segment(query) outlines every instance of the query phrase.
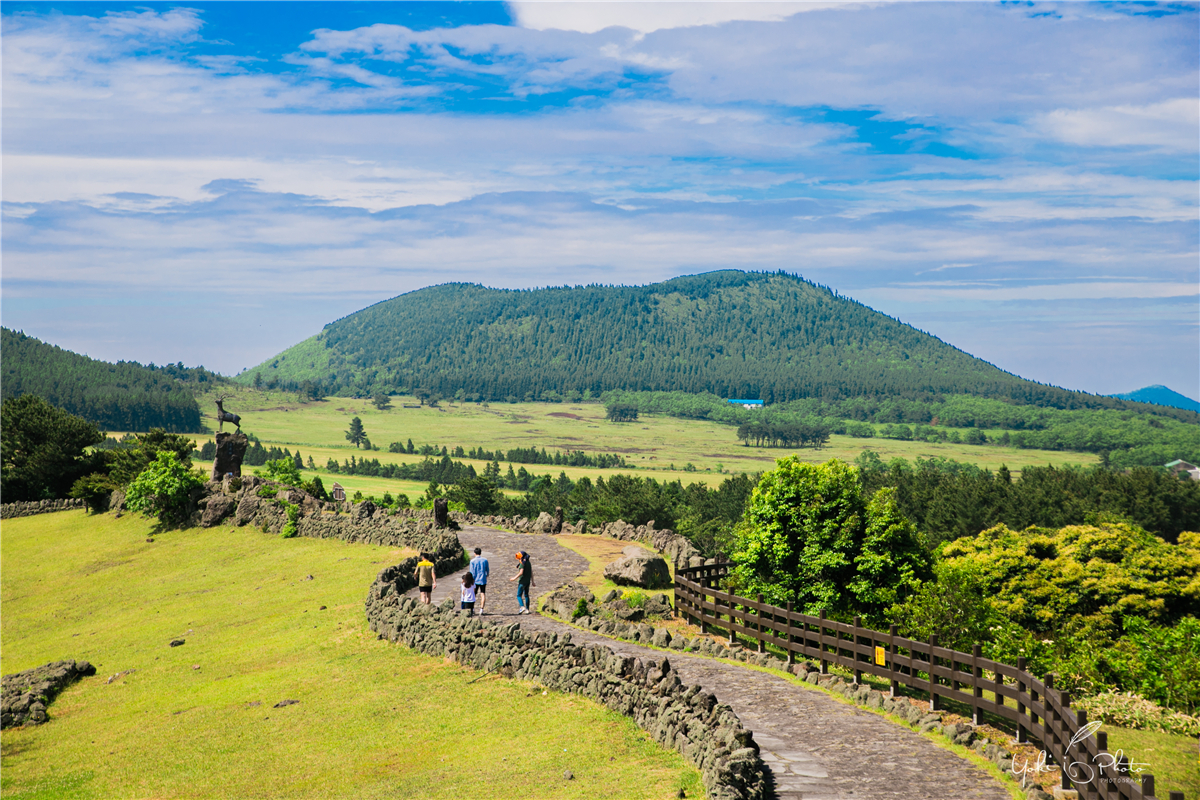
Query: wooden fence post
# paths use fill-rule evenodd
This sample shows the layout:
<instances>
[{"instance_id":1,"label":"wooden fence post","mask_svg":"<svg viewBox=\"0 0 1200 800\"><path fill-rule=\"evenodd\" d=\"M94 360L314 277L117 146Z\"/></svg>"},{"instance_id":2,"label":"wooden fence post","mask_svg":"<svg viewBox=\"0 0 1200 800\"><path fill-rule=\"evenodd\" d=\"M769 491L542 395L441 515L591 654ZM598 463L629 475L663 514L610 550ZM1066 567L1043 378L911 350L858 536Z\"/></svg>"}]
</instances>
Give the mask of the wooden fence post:
<instances>
[{"instance_id":1,"label":"wooden fence post","mask_svg":"<svg viewBox=\"0 0 1200 800\"><path fill-rule=\"evenodd\" d=\"M793 648L792 619L793 607L793 601L788 601L786 605L787 618L786 625L787 659L787 663L789 666L795 663L795 656Z\"/></svg>"},{"instance_id":2,"label":"wooden fence post","mask_svg":"<svg viewBox=\"0 0 1200 800\"><path fill-rule=\"evenodd\" d=\"M862 670L857 667L860 660L858 652L858 648L860 641L861 616L856 615L853 619L854 630L853 634L852 653L855 664L854 675L854 681L855 685L862 685Z\"/></svg>"},{"instance_id":3,"label":"wooden fence post","mask_svg":"<svg viewBox=\"0 0 1200 800\"><path fill-rule=\"evenodd\" d=\"M1026 743L1028 740L1028 731L1019 719L1025 715L1026 708L1020 696L1023 693L1027 690L1027 682L1024 680L1026 664L1026 658L1022 656L1017 658L1017 667L1018 671L1017 686L1018 695L1017 702L1018 721L1017 734L1017 743Z\"/></svg>"},{"instance_id":4,"label":"wooden fence post","mask_svg":"<svg viewBox=\"0 0 1200 800\"><path fill-rule=\"evenodd\" d=\"M936 648L938 639L937 634L931 634L929 638L929 653L928 672L929 680L930 710L933 711L939 710L938 695L936 691L937 679L934 671L935 661L934 649Z\"/></svg>"},{"instance_id":5,"label":"wooden fence post","mask_svg":"<svg viewBox=\"0 0 1200 800\"><path fill-rule=\"evenodd\" d=\"M1107 733L1103 731L1097 731L1096 734L1098 752L1096 761L1098 773L1096 783L1097 788L1105 781L1104 775L1105 763L1110 759L1102 758L1108 751Z\"/></svg>"},{"instance_id":6,"label":"wooden fence post","mask_svg":"<svg viewBox=\"0 0 1200 800\"><path fill-rule=\"evenodd\" d=\"M1154 776L1148 773L1142 775L1142 785L1141 789L1143 797L1143 800L1154 800L1155 790L1155 785Z\"/></svg>"},{"instance_id":7,"label":"wooden fence post","mask_svg":"<svg viewBox=\"0 0 1200 800\"><path fill-rule=\"evenodd\" d=\"M898 627L893 624L889 626L889 642L890 660L889 669L892 674L890 682L890 698L895 699L898 693L898 681L896 675L898 668L897 660L898 648L894 641L897 634Z\"/></svg>"},{"instance_id":8,"label":"wooden fence post","mask_svg":"<svg viewBox=\"0 0 1200 800\"><path fill-rule=\"evenodd\" d=\"M761 654L765 652L765 643L762 619L763 615L762 607L763 603L763 596L758 593L757 598L758 607L756 611L757 621L756 630L757 648L757 652Z\"/></svg>"},{"instance_id":9,"label":"wooden fence post","mask_svg":"<svg viewBox=\"0 0 1200 800\"><path fill-rule=\"evenodd\" d=\"M994 673L994 685L993 690L995 702L998 706L1002 706L1006 705L1005 699L1002 693L1001 694L1004 684L1004 676L1000 670L996 669Z\"/></svg>"},{"instance_id":10,"label":"wooden fence post","mask_svg":"<svg viewBox=\"0 0 1200 800\"><path fill-rule=\"evenodd\" d=\"M982 712L981 704L983 695L983 691L982 682L983 672L982 668L978 666L978 661L981 655L981 645L974 644L972 650L973 696L976 701L973 705L972 714L972 724L977 726L982 724L981 716Z\"/></svg>"},{"instance_id":11,"label":"wooden fence post","mask_svg":"<svg viewBox=\"0 0 1200 800\"><path fill-rule=\"evenodd\" d=\"M819 611L818 636L818 648L822 655L820 662L820 674L824 675L828 674L828 661L824 656L826 651L824 641L825 629L823 623L826 618L826 611L823 609Z\"/></svg>"},{"instance_id":12,"label":"wooden fence post","mask_svg":"<svg viewBox=\"0 0 1200 800\"><path fill-rule=\"evenodd\" d=\"M736 604L734 600L735 595L730 592L730 598L728 602L728 606L729 626L728 630L729 638L729 645L731 649L736 642L736 635L734 627L735 623L735 614Z\"/></svg>"}]
</instances>

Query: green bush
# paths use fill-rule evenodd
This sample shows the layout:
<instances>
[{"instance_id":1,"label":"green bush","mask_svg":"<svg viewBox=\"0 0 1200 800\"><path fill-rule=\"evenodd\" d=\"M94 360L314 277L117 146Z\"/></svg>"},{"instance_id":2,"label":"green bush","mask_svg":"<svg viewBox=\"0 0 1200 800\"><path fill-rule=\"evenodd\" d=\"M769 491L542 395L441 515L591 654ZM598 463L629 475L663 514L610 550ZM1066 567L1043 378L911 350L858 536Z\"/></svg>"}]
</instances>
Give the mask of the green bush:
<instances>
[{"instance_id":1,"label":"green bush","mask_svg":"<svg viewBox=\"0 0 1200 800\"><path fill-rule=\"evenodd\" d=\"M1073 702L1073 706L1087 711L1090 718L1101 720L1107 725L1144 730L1158 730L1193 737L1200 735L1200 718L1167 710L1139 695L1132 692L1108 692L1089 697L1081 698Z\"/></svg>"},{"instance_id":2,"label":"green bush","mask_svg":"<svg viewBox=\"0 0 1200 800\"><path fill-rule=\"evenodd\" d=\"M750 497L743 520L736 529L731 586L747 597L760 594L775 606L791 602L810 615L824 609L838 618L860 613L870 624L879 624L888 608L908 596L929 573L927 557L916 541L912 526L897 512L893 496L886 490L864 503L856 468L836 459L817 466L790 456L778 460L776 468L763 474Z\"/></svg>"},{"instance_id":3,"label":"green bush","mask_svg":"<svg viewBox=\"0 0 1200 800\"><path fill-rule=\"evenodd\" d=\"M292 538L298 535L299 506L279 498L276 502L283 507L286 513L288 521L284 525L280 534L281 538Z\"/></svg>"},{"instance_id":4,"label":"green bush","mask_svg":"<svg viewBox=\"0 0 1200 800\"><path fill-rule=\"evenodd\" d=\"M293 488L301 488L303 481L293 459L283 458L266 462L264 470L256 470L255 474Z\"/></svg>"},{"instance_id":5,"label":"green bush","mask_svg":"<svg viewBox=\"0 0 1200 800\"><path fill-rule=\"evenodd\" d=\"M92 473L76 480L71 489L69 497L82 499L93 513L102 513L108 510L111 494L117 487L108 475L103 473Z\"/></svg>"},{"instance_id":6,"label":"green bush","mask_svg":"<svg viewBox=\"0 0 1200 800\"><path fill-rule=\"evenodd\" d=\"M586 598L579 598L576 606L572 613L571 619L574 621L586 616L590 616L590 611Z\"/></svg>"},{"instance_id":7,"label":"green bush","mask_svg":"<svg viewBox=\"0 0 1200 800\"><path fill-rule=\"evenodd\" d=\"M131 510L158 517L163 523L174 524L185 522L192 508L191 492L204 485L204 479L182 463L173 451L159 451L154 459L129 485L126 496L126 504Z\"/></svg>"}]
</instances>

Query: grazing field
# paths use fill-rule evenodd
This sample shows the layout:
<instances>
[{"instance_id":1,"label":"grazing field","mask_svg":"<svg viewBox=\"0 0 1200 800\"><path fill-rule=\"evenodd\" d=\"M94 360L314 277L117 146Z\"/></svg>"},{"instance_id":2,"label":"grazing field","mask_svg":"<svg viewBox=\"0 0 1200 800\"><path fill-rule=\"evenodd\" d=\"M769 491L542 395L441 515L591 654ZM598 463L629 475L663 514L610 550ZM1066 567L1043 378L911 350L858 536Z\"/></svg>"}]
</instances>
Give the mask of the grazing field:
<instances>
[{"instance_id":1,"label":"grazing field","mask_svg":"<svg viewBox=\"0 0 1200 800\"><path fill-rule=\"evenodd\" d=\"M534 685L481 674L376 639L366 626L362 600L376 572L408 554L400 550L326 540L284 539L245 528L192 529L152 535L152 523L132 515L119 518L65 512L4 521L2 542L3 673L7 674L63 658L88 659L99 672L66 690L50 708L51 722L39 727L6 730L2 738L2 791L5 798L259 797L586 798L674 798L682 787L691 798L703 794L698 775L677 753L662 750L629 720L583 698L543 692Z\"/></svg>"},{"instance_id":2,"label":"grazing field","mask_svg":"<svg viewBox=\"0 0 1200 800\"><path fill-rule=\"evenodd\" d=\"M735 437L735 428L707 421L648 415L631 424L606 422L604 406L598 403L443 404L438 408L405 408L418 402L414 398L394 397L392 408L380 412L368 400L336 397L312 403L297 403L295 395L242 389L226 404L242 415L243 429L258 436L267 446L278 445L312 457L320 470L331 457L343 462L353 454L395 463L419 461L422 456L387 453L389 442L428 444L468 450L476 446L491 450L530 447L544 448L551 454L560 449L621 454L633 469L524 465L534 474L564 472L573 479L629 472L658 479L719 485L727 473L756 473L773 467L776 458L796 451L803 460L823 462L833 458L852 460L865 450L873 450L883 459L950 458L993 469L1005 464L1015 472L1028 465L1096 464L1092 454L953 444L939 444L834 436L825 448L798 450L745 447ZM335 476L343 486L369 494L423 491L425 486L363 476ZM361 417L367 436L380 450L367 454L346 441L345 433L353 416ZM200 399L207 425L216 428L212 398ZM461 459L481 472L486 462ZM321 470L322 480L329 486L328 474Z\"/></svg>"}]
</instances>

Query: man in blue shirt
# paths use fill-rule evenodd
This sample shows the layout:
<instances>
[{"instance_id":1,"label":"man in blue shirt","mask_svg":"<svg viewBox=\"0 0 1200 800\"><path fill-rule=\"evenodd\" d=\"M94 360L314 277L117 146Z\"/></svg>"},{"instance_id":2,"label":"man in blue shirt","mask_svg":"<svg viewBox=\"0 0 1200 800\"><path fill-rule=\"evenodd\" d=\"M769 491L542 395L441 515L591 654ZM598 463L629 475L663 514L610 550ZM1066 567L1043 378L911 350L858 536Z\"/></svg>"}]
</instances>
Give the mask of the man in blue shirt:
<instances>
[{"instance_id":1,"label":"man in blue shirt","mask_svg":"<svg viewBox=\"0 0 1200 800\"><path fill-rule=\"evenodd\" d=\"M486 588L489 572L489 564L487 559L482 556L481 548L477 547L474 550L475 555L469 563L469 569L474 579L479 615L483 616L486 600Z\"/></svg>"}]
</instances>

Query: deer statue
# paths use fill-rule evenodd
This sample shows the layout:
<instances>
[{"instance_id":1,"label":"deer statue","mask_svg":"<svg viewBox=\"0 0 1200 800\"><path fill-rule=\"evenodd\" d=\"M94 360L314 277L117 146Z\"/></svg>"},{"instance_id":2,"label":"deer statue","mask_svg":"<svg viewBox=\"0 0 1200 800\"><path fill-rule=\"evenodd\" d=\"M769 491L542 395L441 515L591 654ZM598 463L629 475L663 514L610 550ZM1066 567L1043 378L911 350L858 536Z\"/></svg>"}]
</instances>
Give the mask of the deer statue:
<instances>
[{"instance_id":1,"label":"deer statue","mask_svg":"<svg viewBox=\"0 0 1200 800\"><path fill-rule=\"evenodd\" d=\"M240 434L240 416L234 413L225 411L223 407L223 401L228 398L228 395L221 395L216 398L216 403L218 410L218 416L219 430L223 430L223 422L231 422L237 426L237 430Z\"/></svg>"}]
</instances>

